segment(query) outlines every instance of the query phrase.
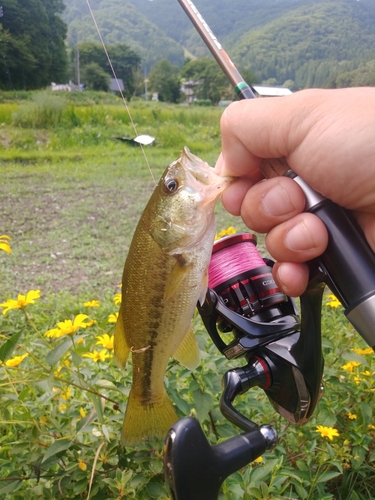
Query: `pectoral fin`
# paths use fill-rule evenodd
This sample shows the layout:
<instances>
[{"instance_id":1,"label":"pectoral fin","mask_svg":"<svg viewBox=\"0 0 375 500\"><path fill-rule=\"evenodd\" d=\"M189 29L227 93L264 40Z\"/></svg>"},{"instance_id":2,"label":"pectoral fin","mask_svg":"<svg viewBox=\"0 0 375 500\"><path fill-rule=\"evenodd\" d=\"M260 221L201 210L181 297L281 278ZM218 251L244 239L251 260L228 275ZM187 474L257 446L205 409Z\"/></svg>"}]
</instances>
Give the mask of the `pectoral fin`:
<instances>
[{"instance_id":1,"label":"pectoral fin","mask_svg":"<svg viewBox=\"0 0 375 500\"><path fill-rule=\"evenodd\" d=\"M193 263L185 258L183 254L182 254L177 257L176 262L168 278L166 283L164 297L164 301L166 301L170 298L176 293L187 273L193 264Z\"/></svg>"},{"instance_id":2,"label":"pectoral fin","mask_svg":"<svg viewBox=\"0 0 375 500\"><path fill-rule=\"evenodd\" d=\"M187 368L191 370L195 369L199 366L200 362L200 353L194 331L192 327L190 327L183 339L181 343L173 355L174 358L181 363Z\"/></svg>"},{"instance_id":3,"label":"pectoral fin","mask_svg":"<svg viewBox=\"0 0 375 500\"><path fill-rule=\"evenodd\" d=\"M117 364L120 368L124 369L130 352L130 349L127 343L124 329L124 325L122 313L122 307L120 307L119 315L115 326L114 343L114 358Z\"/></svg>"}]
</instances>

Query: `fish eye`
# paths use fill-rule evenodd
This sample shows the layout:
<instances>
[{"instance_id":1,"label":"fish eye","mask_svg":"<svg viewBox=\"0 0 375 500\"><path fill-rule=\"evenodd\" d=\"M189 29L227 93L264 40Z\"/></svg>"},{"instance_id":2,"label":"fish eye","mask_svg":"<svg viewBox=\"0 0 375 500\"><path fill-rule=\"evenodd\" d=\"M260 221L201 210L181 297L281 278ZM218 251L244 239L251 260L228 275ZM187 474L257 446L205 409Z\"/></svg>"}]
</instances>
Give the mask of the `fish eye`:
<instances>
[{"instance_id":1,"label":"fish eye","mask_svg":"<svg viewBox=\"0 0 375 500\"><path fill-rule=\"evenodd\" d=\"M164 190L166 194L171 194L175 193L178 189L179 188L179 184L177 180L173 178L169 179L166 179L164 185Z\"/></svg>"}]
</instances>

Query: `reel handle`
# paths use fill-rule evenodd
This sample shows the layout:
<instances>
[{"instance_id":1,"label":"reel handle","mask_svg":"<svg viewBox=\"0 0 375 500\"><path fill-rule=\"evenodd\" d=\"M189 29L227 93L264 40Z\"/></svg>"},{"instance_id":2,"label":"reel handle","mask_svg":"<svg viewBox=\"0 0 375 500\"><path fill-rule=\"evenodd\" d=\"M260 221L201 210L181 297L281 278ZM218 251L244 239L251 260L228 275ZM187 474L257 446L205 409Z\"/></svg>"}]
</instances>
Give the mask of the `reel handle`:
<instances>
[{"instance_id":1,"label":"reel handle","mask_svg":"<svg viewBox=\"0 0 375 500\"><path fill-rule=\"evenodd\" d=\"M217 500L221 485L227 477L262 455L266 450L271 448L277 443L277 433L270 425L264 425L250 432L233 437L220 444L213 446L209 444L197 420L191 417L187 417L175 423L169 431L165 441L164 468L167 482L170 488L174 500Z\"/></svg>"}]
</instances>

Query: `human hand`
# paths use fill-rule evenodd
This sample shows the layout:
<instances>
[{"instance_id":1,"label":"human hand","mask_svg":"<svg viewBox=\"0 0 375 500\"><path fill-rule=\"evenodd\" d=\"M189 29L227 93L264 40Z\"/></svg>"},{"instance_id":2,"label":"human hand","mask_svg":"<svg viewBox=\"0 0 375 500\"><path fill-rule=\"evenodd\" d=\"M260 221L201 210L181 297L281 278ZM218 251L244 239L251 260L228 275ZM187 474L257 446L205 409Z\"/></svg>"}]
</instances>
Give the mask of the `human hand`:
<instances>
[{"instance_id":1,"label":"human hand","mask_svg":"<svg viewBox=\"0 0 375 500\"><path fill-rule=\"evenodd\" d=\"M308 280L308 269L305 262L322 254L327 246L327 232L323 223L313 214L303 213L305 198L301 189L291 178L278 177L258 182L263 178L259 167L263 158L279 158L285 156L291 168L317 191L337 203L353 211L371 247L375 251L375 89L370 88L332 90L312 90L302 91L286 97L239 101L230 105L222 115L222 154L215 168L222 174L240 177L223 194L222 200L225 208L234 215L241 215L248 227L254 231L267 233L266 242L269 253L278 261L274 267L274 278L284 292L292 296L300 295L306 287Z\"/></svg>"}]
</instances>

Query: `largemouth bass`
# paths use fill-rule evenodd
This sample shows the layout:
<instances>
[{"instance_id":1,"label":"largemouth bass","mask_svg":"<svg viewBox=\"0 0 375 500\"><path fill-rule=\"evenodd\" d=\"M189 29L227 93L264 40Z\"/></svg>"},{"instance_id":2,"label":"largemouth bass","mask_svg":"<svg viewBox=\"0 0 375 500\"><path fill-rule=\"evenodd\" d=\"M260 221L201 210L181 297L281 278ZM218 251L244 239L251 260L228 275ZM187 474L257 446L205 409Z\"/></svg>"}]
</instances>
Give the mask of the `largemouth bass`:
<instances>
[{"instance_id":1,"label":"largemouth bass","mask_svg":"<svg viewBox=\"0 0 375 500\"><path fill-rule=\"evenodd\" d=\"M211 167L184 148L180 158L173 162L165 171L153 193L143 213L135 231L125 264L122 283L122 301L116 326L114 345L115 359L120 367L124 368L130 352L132 353L133 381L128 400L122 433L122 444L133 445L150 437L164 437L170 426L179 419L164 388L164 374L171 355L190 369L196 368L200 361L199 350L190 324L198 300L203 301L207 288L207 269L210 259L215 232L214 205L219 196L231 179L217 176Z\"/></svg>"}]
</instances>

